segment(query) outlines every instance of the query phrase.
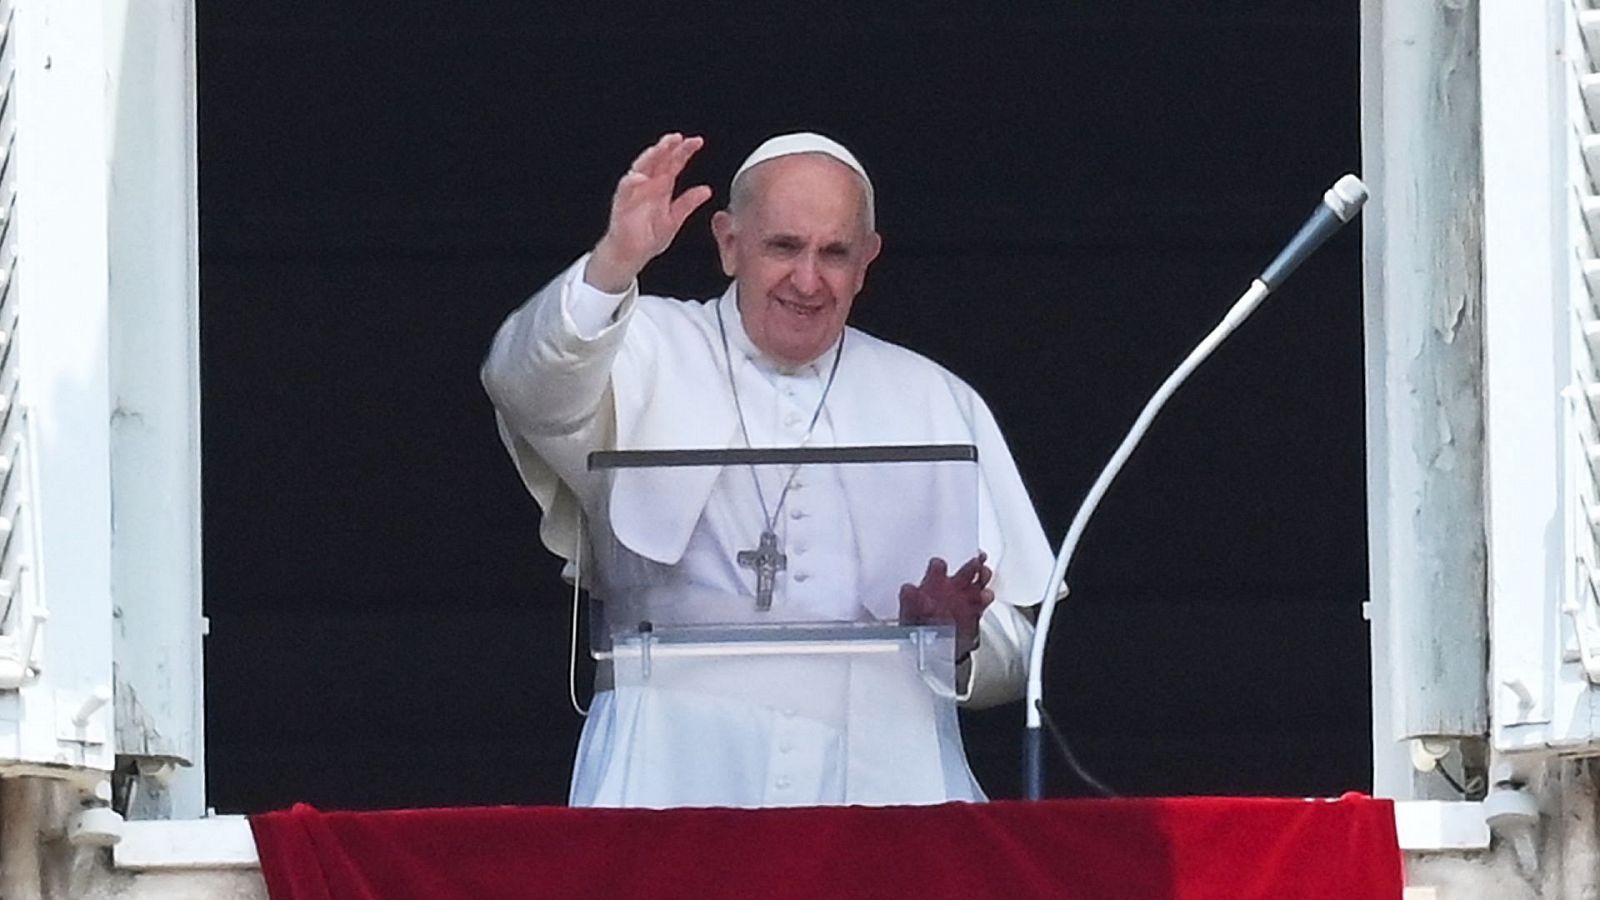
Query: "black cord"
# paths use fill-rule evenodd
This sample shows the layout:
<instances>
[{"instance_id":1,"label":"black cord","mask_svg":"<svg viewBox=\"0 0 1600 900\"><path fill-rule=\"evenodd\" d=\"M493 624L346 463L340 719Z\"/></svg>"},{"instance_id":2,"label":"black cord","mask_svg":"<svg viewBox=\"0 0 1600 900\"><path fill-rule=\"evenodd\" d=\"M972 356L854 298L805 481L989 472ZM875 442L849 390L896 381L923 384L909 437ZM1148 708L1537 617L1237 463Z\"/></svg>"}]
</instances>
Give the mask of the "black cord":
<instances>
[{"instance_id":1,"label":"black cord","mask_svg":"<svg viewBox=\"0 0 1600 900\"><path fill-rule=\"evenodd\" d=\"M1467 789L1460 784L1451 775L1444 766L1441 761L1435 767L1435 771L1456 791L1465 797L1468 793Z\"/></svg>"},{"instance_id":2,"label":"black cord","mask_svg":"<svg viewBox=\"0 0 1600 900\"><path fill-rule=\"evenodd\" d=\"M1085 769L1077 759L1066 740L1064 735L1040 700L1037 705L1042 721L1051 735L1058 750L1068 765L1079 779L1103 797L1116 797L1117 793Z\"/></svg>"}]
</instances>

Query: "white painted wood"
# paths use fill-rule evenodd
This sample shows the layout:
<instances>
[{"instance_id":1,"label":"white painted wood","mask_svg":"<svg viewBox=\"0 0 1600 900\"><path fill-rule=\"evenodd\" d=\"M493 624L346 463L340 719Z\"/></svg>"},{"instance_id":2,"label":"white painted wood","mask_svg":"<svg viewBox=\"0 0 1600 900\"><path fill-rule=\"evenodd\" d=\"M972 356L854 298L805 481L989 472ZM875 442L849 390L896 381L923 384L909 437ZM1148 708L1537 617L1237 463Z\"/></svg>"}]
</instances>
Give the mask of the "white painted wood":
<instances>
[{"instance_id":1,"label":"white painted wood","mask_svg":"<svg viewBox=\"0 0 1600 900\"><path fill-rule=\"evenodd\" d=\"M1496 751L1513 754L1600 753L1600 533L1600 252L1600 199L1594 176L1600 155L1595 126L1596 48L1584 38L1595 22L1588 7L1550 2L1538 16L1512 0L1482 0L1483 139L1485 176L1486 461L1489 486L1492 738Z\"/></svg>"},{"instance_id":2,"label":"white painted wood","mask_svg":"<svg viewBox=\"0 0 1600 900\"><path fill-rule=\"evenodd\" d=\"M7 155L6 168L15 167L15 198L8 196L7 251L15 251L15 274L3 287L16 292L17 320L0 322L0 329L15 335L17 401L23 439L14 470L22 473L25 503L0 510L6 523L29 537L31 568L0 577L19 582L22 626L47 611L49 617L38 633L38 678L15 691L0 691L0 768L62 766L61 776L76 770L110 770L114 758L112 743L69 739L110 730L110 708L94 711L81 736L59 733L58 706L78 710L88 698L111 687L110 488L107 347L106 164L110 151L101 111L104 86L102 15L99 5L19 3L7 31L7 42L15 41L16 79L7 85L7 103L15 104L15 152Z\"/></svg>"},{"instance_id":3,"label":"white painted wood","mask_svg":"<svg viewBox=\"0 0 1600 900\"><path fill-rule=\"evenodd\" d=\"M5 525L0 550L0 663L0 692L14 691L35 679L38 642L45 612L36 589L38 569L33 548L38 538L33 505L28 413L18 396L22 354L16 336L22 302L16 280L18 232L14 208L19 167L13 162L16 139L18 58L13 2L0 0L0 509ZM0 693L0 708L20 703L20 698Z\"/></svg>"},{"instance_id":4,"label":"white painted wood","mask_svg":"<svg viewBox=\"0 0 1600 900\"><path fill-rule=\"evenodd\" d=\"M1591 171L1600 171L1600 137L1592 134L1583 134L1578 139L1582 156Z\"/></svg>"},{"instance_id":5,"label":"white painted wood","mask_svg":"<svg viewBox=\"0 0 1600 900\"><path fill-rule=\"evenodd\" d=\"M199 344L193 0L109 0L105 3L107 58L105 126L116 147L109 179L110 372L113 535L112 578L116 605L117 718L119 753L191 763L174 771L170 787L146 779L137 794L143 802L129 815L194 818L204 814Z\"/></svg>"},{"instance_id":6,"label":"white painted wood","mask_svg":"<svg viewBox=\"0 0 1600 900\"><path fill-rule=\"evenodd\" d=\"M1445 796L1442 780L1413 773L1404 740L1420 736L1479 736L1487 731L1484 584L1486 566L1481 488L1481 351L1480 184L1476 10L1473 4L1392 3L1362 0L1362 169L1373 195L1364 218L1369 543L1374 701L1374 782L1377 793L1398 798Z\"/></svg>"},{"instance_id":7,"label":"white painted wood","mask_svg":"<svg viewBox=\"0 0 1600 900\"><path fill-rule=\"evenodd\" d=\"M1486 512L1488 526L1491 675L1491 717L1499 750L1528 746L1530 729L1517 727L1551 722L1556 708L1555 677L1561 653L1560 614L1564 583L1566 501L1561 462L1565 428L1561 393L1570 373L1567 232L1569 212L1568 131L1563 69L1557 58L1563 14L1559 6L1537 15L1515 0L1481 0L1482 139L1484 166L1484 315Z\"/></svg>"},{"instance_id":8,"label":"white painted wood","mask_svg":"<svg viewBox=\"0 0 1600 900\"><path fill-rule=\"evenodd\" d=\"M1415 778L1407 748L1395 733L1388 642L1390 619L1386 585L1377 575L1388 570L1388 527L1384 515L1384 488L1388 479L1388 443L1381 413L1384 355L1367 337L1382 334L1382 304L1370 303L1364 313L1364 352L1367 369L1366 394L1368 548L1370 596L1363 606L1363 617L1369 622L1373 749L1373 789L1375 795L1401 798L1413 796ZM1368 236L1384 224L1382 187L1385 168L1381 152L1375 152L1383 130L1383 53L1382 0L1361 0L1361 108L1363 142L1362 174L1373 195L1363 221L1363 245L1367 283L1375 280L1370 270L1383 264L1382 243ZM1372 290L1364 282L1364 295Z\"/></svg>"}]
</instances>

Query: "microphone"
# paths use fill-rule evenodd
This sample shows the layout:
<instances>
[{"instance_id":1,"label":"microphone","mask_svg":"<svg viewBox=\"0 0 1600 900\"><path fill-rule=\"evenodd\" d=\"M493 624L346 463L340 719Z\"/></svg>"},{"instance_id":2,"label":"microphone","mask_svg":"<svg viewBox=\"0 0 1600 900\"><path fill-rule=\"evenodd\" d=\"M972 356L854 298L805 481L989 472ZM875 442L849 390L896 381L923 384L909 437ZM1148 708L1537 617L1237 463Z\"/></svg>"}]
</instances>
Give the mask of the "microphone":
<instances>
[{"instance_id":1,"label":"microphone","mask_svg":"<svg viewBox=\"0 0 1600 900\"><path fill-rule=\"evenodd\" d=\"M1322 202L1265 271L1226 312L1221 322L1201 341L1157 389L1091 487L1070 524L1044 592L1030 652L1026 689L1023 772L1025 797L1031 800L1042 799L1044 788L1044 727L1043 674L1045 649L1055 610L1063 594L1068 570L1076 548L1098 504L1166 402L1194 370L1278 287L1338 229L1354 218L1368 198L1368 190L1357 176L1347 173L1326 192Z\"/></svg>"},{"instance_id":2,"label":"microphone","mask_svg":"<svg viewBox=\"0 0 1600 900\"><path fill-rule=\"evenodd\" d=\"M1369 196L1368 188L1356 175L1346 174L1331 187L1300 229L1263 272L1260 279L1270 291L1275 290L1308 258L1344 225L1354 219Z\"/></svg>"}]
</instances>

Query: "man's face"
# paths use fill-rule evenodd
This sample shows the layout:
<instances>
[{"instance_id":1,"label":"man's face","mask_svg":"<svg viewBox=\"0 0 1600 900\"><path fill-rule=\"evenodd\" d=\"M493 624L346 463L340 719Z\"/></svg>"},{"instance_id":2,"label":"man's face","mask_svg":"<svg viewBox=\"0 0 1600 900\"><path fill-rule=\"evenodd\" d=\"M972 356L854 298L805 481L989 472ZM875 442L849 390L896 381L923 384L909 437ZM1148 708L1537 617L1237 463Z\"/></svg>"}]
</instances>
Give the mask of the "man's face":
<instances>
[{"instance_id":1,"label":"man's face","mask_svg":"<svg viewBox=\"0 0 1600 900\"><path fill-rule=\"evenodd\" d=\"M869 266L882 247L878 235L866 226L864 184L851 169L831 158L808 153L771 159L748 171L745 177L757 179L745 205L734 213L718 212L712 221L724 272L736 280L740 312L746 332L761 351L785 365L800 365L816 359L839 338Z\"/></svg>"}]
</instances>

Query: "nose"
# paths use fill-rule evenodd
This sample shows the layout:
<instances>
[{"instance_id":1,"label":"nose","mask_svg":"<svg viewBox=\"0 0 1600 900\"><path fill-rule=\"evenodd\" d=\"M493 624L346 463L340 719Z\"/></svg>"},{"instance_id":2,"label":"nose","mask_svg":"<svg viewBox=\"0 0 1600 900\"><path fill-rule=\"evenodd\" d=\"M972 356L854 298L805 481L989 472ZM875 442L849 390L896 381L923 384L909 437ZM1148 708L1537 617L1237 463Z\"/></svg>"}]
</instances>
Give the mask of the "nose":
<instances>
[{"instance_id":1,"label":"nose","mask_svg":"<svg viewBox=\"0 0 1600 900\"><path fill-rule=\"evenodd\" d=\"M816 293L820 285L820 279L815 255L807 253L802 255L797 261L790 277L792 283L797 291L806 296Z\"/></svg>"}]
</instances>

